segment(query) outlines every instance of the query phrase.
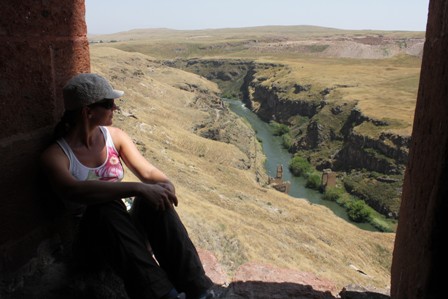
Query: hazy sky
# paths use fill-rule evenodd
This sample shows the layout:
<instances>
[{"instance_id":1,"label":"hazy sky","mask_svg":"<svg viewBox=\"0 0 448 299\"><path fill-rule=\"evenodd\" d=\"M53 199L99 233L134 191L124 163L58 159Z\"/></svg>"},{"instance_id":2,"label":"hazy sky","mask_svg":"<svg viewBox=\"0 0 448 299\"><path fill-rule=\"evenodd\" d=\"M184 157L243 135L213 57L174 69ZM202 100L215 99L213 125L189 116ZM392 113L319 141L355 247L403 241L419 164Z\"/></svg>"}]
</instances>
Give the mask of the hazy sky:
<instances>
[{"instance_id":1,"label":"hazy sky","mask_svg":"<svg viewBox=\"0 0 448 299\"><path fill-rule=\"evenodd\" d=\"M270 25L312 25L344 29L362 29L395 30L426 31L426 26L429 0L261 0L115 0L85 0L86 6L86 18L89 34L110 33L125 31L132 29L143 28L196 29L243 27Z\"/></svg>"}]
</instances>

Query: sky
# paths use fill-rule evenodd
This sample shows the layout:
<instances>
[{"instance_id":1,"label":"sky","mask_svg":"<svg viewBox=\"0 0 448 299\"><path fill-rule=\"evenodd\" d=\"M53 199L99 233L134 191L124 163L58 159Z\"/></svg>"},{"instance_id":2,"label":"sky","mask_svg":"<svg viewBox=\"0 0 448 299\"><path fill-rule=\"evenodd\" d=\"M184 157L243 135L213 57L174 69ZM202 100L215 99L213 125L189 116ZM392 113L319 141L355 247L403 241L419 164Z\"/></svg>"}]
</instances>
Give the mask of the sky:
<instances>
[{"instance_id":1,"label":"sky","mask_svg":"<svg viewBox=\"0 0 448 299\"><path fill-rule=\"evenodd\" d=\"M425 31L427 19L429 0L261 0L117 0L85 0L86 10L86 18L88 34L103 34L127 31L132 29L151 28L164 28L185 30L249 27L269 25L311 25L343 29L399 30L412 31Z\"/></svg>"}]
</instances>

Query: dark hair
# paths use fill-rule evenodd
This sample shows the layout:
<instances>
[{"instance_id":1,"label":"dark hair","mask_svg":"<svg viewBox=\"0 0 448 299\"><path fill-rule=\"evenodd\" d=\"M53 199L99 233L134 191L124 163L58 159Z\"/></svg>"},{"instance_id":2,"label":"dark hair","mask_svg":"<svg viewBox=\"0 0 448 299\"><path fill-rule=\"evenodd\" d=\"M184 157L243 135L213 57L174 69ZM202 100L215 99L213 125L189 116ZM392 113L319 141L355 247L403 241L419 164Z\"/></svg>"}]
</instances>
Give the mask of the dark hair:
<instances>
[{"instance_id":1,"label":"dark hair","mask_svg":"<svg viewBox=\"0 0 448 299\"><path fill-rule=\"evenodd\" d=\"M54 130L53 135L55 140L59 139L66 136L69 131L75 124L80 110L66 110L63 115L61 119L55 127Z\"/></svg>"}]
</instances>

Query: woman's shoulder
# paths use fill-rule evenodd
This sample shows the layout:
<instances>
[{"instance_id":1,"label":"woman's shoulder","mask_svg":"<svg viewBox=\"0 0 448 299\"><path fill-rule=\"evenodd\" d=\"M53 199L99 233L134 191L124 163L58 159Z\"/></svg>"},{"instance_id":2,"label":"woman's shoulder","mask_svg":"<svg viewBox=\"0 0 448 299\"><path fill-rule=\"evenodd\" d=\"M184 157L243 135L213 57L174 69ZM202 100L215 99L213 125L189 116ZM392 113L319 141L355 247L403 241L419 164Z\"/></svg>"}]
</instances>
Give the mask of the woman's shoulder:
<instances>
[{"instance_id":1,"label":"woman's shoulder","mask_svg":"<svg viewBox=\"0 0 448 299\"><path fill-rule=\"evenodd\" d=\"M52 142L48 147L43 150L42 155L49 155L57 153L62 151L60 147L57 143L58 142Z\"/></svg>"},{"instance_id":2,"label":"woman's shoulder","mask_svg":"<svg viewBox=\"0 0 448 299\"><path fill-rule=\"evenodd\" d=\"M50 144L46 149L45 148L41 154L40 158L42 163L46 164L50 162L58 161L60 159L67 160L67 158L62 149L55 141L54 143Z\"/></svg>"},{"instance_id":3,"label":"woman's shoulder","mask_svg":"<svg viewBox=\"0 0 448 299\"><path fill-rule=\"evenodd\" d=\"M119 137L124 134L125 136L126 134L122 129L115 127L109 126L105 126L107 127L103 127L108 130L112 137L112 138L116 137L120 138Z\"/></svg>"},{"instance_id":4,"label":"woman's shoulder","mask_svg":"<svg viewBox=\"0 0 448 299\"><path fill-rule=\"evenodd\" d=\"M106 127L109 132L112 139L115 145L116 146L120 147L123 144L130 141L131 139L127 133L123 130L119 128L115 127L107 126L109 127Z\"/></svg>"}]
</instances>

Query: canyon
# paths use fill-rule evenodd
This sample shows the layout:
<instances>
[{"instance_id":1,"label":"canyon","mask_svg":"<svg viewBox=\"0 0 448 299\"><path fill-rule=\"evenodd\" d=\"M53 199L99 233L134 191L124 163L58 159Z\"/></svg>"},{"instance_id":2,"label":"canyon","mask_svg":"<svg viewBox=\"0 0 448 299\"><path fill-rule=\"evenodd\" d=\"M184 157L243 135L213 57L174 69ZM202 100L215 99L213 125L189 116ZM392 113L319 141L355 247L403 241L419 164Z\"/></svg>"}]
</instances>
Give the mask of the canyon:
<instances>
[{"instance_id":1,"label":"canyon","mask_svg":"<svg viewBox=\"0 0 448 299\"><path fill-rule=\"evenodd\" d=\"M188 60L162 61L166 65L198 74L218 84L224 95L239 98L262 119L267 122L274 121L291 127L293 143L289 151L305 156L317 170L331 169L336 172L340 178L348 177L360 184L372 184L385 192L379 195L376 191L373 195L364 190L350 189L350 193L364 200L379 213L397 220L401 193L400 188L407 159L410 141L410 136L388 132L390 125L387 121L373 118L363 114L356 101L336 101L328 98L330 94L347 87L343 85L324 87L315 91L311 84L304 85L294 82L288 84L282 83L282 74L291 72L287 65L268 63L257 63L252 61L192 59ZM364 132L358 128L371 127L370 132ZM234 82L240 82L237 86Z\"/></svg>"}]
</instances>

